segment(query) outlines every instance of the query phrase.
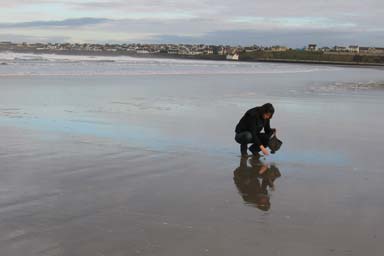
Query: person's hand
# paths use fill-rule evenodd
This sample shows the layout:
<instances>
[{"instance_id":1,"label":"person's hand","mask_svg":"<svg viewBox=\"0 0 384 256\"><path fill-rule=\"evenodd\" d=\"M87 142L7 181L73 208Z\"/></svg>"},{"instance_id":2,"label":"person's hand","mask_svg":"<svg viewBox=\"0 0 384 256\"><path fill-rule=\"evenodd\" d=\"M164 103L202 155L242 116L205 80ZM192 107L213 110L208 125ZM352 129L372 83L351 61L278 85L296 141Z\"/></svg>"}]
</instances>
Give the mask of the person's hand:
<instances>
[{"instance_id":1,"label":"person's hand","mask_svg":"<svg viewBox=\"0 0 384 256\"><path fill-rule=\"evenodd\" d=\"M273 128L272 130L274 135L276 135L276 128Z\"/></svg>"},{"instance_id":2,"label":"person's hand","mask_svg":"<svg viewBox=\"0 0 384 256\"><path fill-rule=\"evenodd\" d=\"M261 175L267 171L268 170L268 166L264 164L265 165L262 165L259 171L259 175Z\"/></svg>"},{"instance_id":3,"label":"person's hand","mask_svg":"<svg viewBox=\"0 0 384 256\"><path fill-rule=\"evenodd\" d=\"M260 148L264 155L269 155L270 154L268 150L262 145L261 144Z\"/></svg>"}]
</instances>

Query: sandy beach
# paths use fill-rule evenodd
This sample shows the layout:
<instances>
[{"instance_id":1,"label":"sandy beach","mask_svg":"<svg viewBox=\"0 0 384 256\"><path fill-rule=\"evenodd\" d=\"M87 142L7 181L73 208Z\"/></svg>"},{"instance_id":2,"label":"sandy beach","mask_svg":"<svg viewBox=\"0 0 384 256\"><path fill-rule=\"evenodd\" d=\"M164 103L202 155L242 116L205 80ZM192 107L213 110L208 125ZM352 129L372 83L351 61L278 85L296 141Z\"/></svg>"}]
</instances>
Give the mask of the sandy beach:
<instances>
[{"instance_id":1,"label":"sandy beach","mask_svg":"<svg viewBox=\"0 0 384 256\"><path fill-rule=\"evenodd\" d=\"M9 256L30 255L106 255L110 256L133 255L315 255L381 255L384 248L384 199L383 121L384 109L384 72L378 69L317 66L291 64L214 62L171 60L121 60L113 62L60 60L47 62L42 60L14 61L4 58L10 64L0 68L0 254ZM234 142L234 127L246 109L272 101L277 111L271 123L284 143L280 151L269 157L240 159L239 145Z\"/></svg>"}]
</instances>

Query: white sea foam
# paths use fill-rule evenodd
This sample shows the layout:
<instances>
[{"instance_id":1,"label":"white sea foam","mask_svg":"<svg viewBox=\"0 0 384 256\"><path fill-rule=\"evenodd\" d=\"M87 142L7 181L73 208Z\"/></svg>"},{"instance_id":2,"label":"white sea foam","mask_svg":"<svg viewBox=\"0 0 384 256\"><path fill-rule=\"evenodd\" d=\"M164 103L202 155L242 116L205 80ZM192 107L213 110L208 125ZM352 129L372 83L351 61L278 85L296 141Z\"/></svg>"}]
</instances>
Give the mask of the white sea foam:
<instances>
[{"instance_id":1,"label":"white sea foam","mask_svg":"<svg viewBox=\"0 0 384 256\"><path fill-rule=\"evenodd\" d=\"M361 93L361 91L368 90L378 89L380 90L384 89L384 81L379 81L377 82L373 81L370 81L366 82L336 82L328 84L322 85L314 85L308 86L307 90L308 92L317 93L335 93L339 92L343 93L349 91L353 91Z\"/></svg>"}]
</instances>

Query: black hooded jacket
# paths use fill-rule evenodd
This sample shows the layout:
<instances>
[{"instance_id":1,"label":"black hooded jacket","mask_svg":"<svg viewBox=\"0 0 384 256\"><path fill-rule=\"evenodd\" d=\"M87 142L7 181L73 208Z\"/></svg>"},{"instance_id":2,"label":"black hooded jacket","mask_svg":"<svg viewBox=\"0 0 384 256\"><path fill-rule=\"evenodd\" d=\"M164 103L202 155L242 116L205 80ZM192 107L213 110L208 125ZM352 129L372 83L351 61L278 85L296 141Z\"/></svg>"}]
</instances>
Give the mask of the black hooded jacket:
<instances>
[{"instance_id":1,"label":"black hooded jacket","mask_svg":"<svg viewBox=\"0 0 384 256\"><path fill-rule=\"evenodd\" d=\"M266 108L267 110L266 103L265 105L258 107L253 108L248 110L240 120L236 127L235 132L238 133L242 132L247 131L251 132L254 142L255 143L259 146L261 145L261 142L259 138L259 135L263 127L266 134L270 134L274 131L270 128L270 123L269 119L265 120L264 118L263 120L263 114L266 113Z\"/></svg>"}]
</instances>

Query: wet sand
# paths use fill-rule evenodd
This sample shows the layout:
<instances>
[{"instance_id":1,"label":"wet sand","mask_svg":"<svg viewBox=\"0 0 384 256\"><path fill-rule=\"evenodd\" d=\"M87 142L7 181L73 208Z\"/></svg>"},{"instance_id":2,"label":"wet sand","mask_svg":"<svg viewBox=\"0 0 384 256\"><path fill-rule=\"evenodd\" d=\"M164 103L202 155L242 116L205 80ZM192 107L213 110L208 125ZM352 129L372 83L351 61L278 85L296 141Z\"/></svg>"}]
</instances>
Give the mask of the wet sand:
<instances>
[{"instance_id":1,"label":"wet sand","mask_svg":"<svg viewBox=\"0 0 384 256\"><path fill-rule=\"evenodd\" d=\"M61 78L55 77L2 79L0 115L0 255L256 255L381 255L384 248L384 201L382 197L384 190L383 131L383 90L374 86L363 89L350 86L348 79L356 70L335 79L322 73L273 75L243 76L165 76L113 78L109 77ZM272 123L284 143L282 150L269 157L240 159L238 145L233 142L233 129L241 115L247 108L267 99L275 104L277 111ZM288 88L282 87L292 78ZM322 81L318 85L307 81Z\"/></svg>"},{"instance_id":2,"label":"wet sand","mask_svg":"<svg viewBox=\"0 0 384 256\"><path fill-rule=\"evenodd\" d=\"M324 166L320 164L279 163L277 171L281 176L272 173L268 185L264 186L264 180L259 173L265 164L268 173L271 165L264 159L262 165L252 158L244 160L236 156L211 156L195 153L171 153L136 149L95 139L67 136L41 138L39 134L22 130L8 129L2 127L1 140L8 148L2 147L1 198L1 227L0 250L3 255L236 255L252 255L259 252L268 255L362 255L369 251L371 255L380 255L382 250L383 230L383 174L370 170L356 170L342 166Z\"/></svg>"}]
</instances>

